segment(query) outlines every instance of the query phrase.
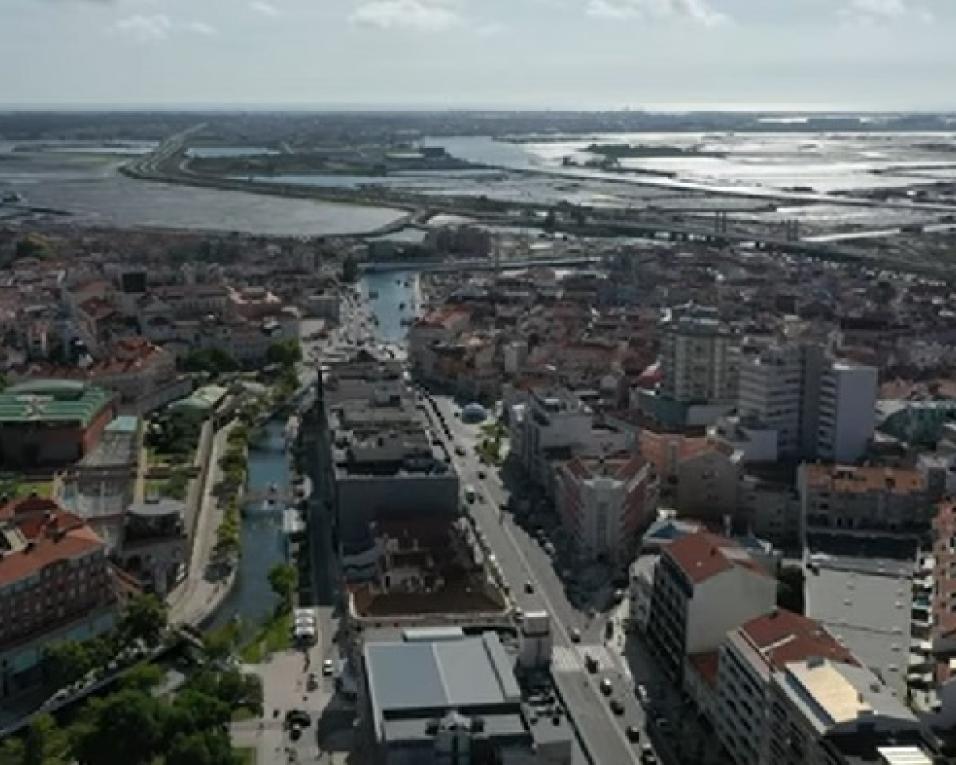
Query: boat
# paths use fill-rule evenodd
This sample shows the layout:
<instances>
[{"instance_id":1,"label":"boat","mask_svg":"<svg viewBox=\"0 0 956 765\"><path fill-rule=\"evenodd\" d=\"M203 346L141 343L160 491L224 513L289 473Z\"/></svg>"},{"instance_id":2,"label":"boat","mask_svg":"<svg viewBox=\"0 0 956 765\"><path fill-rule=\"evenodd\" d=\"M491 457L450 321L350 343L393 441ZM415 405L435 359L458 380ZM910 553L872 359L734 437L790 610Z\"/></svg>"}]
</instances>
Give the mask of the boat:
<instances>
[{"instance_id":1,"label":"boat","mask_svg":"<svg viewBox=\"0 0 956 765\"><path fill-rule=\"evenodd\" d=\"M272 482L269 486L269 492L272 494L277 494L278 492L278 484L274 482Z\"/></svg>"}]
</instances>

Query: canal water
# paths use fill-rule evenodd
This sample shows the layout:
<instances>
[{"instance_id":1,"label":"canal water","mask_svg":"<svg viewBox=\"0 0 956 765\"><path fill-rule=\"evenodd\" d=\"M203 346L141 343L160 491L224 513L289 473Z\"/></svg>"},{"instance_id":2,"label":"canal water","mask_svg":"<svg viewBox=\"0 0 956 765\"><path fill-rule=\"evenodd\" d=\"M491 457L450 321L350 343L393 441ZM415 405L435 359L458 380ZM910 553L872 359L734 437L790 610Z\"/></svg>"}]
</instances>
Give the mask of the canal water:
<instances>
[{"instance_id":1,"label":"canal water","mask_svg":"<svg viewBox=\"0 0 956 765\"><path fill-rule=\"evenodd\" d=\"M404 343L408 328L401 321L412 321L420 311L421 299L419 272L415 271L368 272L362 277L359 286L363 299L367 301L373 314L377 319L376 335L383 343Z\"/></svg>"},{"instance_id":2,"label":"canal water","mask_svg":"<svg viewBox=\"0 0 956 765\"><path fill-rule=\"evenodd\" d=\"M268 571L277 564L285 562L285 544L282 532L282 517L284 506L279 504L267 511L258 504L246 507L242 521L242 552L234 588L214 618L211 627L221 626L235 617L240 619L242 637L252 636L255 630L271 616L278 601L268 582ZM247 488L251 492L260 493L275 483L282 494L288 492L290 481L289 462L285 447L284 422L270 419L264 426L264 436L251 446L249 451Z\"/></svg>"}]
</instances>

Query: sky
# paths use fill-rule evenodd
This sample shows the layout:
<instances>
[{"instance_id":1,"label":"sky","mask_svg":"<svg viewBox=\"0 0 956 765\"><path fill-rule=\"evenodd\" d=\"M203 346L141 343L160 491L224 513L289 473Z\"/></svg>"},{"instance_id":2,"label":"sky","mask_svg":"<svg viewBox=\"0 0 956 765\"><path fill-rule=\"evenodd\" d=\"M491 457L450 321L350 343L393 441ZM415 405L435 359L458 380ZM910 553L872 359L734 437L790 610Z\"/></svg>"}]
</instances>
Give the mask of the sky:
<instances>
[{"instance_id":1,"label":"sky","mask_svg":"<svg viewBox=\"0 0 956 765\"><path fill-rule=\"evenodd\" d=\"M956 0L0 0L0 106L163 106L491 108L678 109L956 110Z\"/></svg>"}]
</instances>

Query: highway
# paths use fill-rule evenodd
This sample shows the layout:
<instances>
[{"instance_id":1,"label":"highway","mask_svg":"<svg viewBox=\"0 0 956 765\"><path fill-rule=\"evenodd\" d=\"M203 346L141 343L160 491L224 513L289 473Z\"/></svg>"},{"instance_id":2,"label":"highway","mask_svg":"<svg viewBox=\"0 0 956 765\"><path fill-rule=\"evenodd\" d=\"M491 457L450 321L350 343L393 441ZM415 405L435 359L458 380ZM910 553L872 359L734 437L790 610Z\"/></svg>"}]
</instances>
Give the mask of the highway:
<instances>
[{"instance_id":1,"label":"highway","mask_svg":"<svg viewBox=\"0 0 956 765\"><path fill-rule=\"evenodd\" d=\"M555 573L551 559L541 546L500 509L509 497L494 468L481 466L474 452L479 427L466 424L455 416L455 404L447 397L433 396L434 405L443 415L454 440L447 445L463 484L473 486L479 498L470 506L472 517L485 536L518 605L523 611L546 610L551 614L554 645L552 672L556 684L594 764L640 762L640 744L629 741L625 732L630 724L641 728L641 742L647 741L644 711L637 702L628 672L617 654L603 643L604 619L599 617L592 619L572 606L565 595L564 586ZM584 668L584 654L590 654L600 663L599 671L591 675ZM615 716L608 705L611 697L620 700L626 710L623 715ZM600 693L599 685L604 677L612 682L614 689L609 699ZM426 402L426 411L433 419L435 432L446 441L432 406ZM571 638L572 627L581 630L581 643L575 644ZM465 456L456 455L455 446L464 446ZM526 592L526 583L532 584L533 593Z\"/></svg>"}]
</instances>

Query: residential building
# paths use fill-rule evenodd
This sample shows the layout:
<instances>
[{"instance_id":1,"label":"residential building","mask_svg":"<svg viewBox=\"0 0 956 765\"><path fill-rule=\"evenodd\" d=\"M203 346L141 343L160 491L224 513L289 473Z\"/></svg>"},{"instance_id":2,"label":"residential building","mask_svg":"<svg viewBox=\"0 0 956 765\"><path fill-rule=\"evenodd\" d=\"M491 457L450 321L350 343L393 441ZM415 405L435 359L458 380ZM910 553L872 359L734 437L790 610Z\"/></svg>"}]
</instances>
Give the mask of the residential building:
<instances>
[{"instance_id":1,"label":"residential building","mask_svg":"<svg viewBox=\"0 0 956 765\"><path fill-rule=\"evenodd\" d=\"M777 765L839 765L878 761L878 750L888 745L920 746L923 740L919 721L900 699L868 669L847 662L822 658L811 658L801 661L787 662L782 670L774 671L771 677L769 715L769 761Z\"/></svg>"},{"instance_id":2,"label":"residential building","mask_svg":"<svg viewBox=\"0 0 956 765\"><path fill-rule=\"evenodd\" d=\"M405 630L403 642L366 642L361 656L364 681L361 696L362 714L376 761L396 765L440 765L453 762L468 765L490 762L501 762L532 765L571 765L574 736L566 716L558 714L541 717L524 703L514 672L514 663L493 631L468 638L459 630L444 629L439 633L429 630Z\"/></svg>"},{"instance_id":3,"label":"residential building","mask_svg":"<svg viewBox=\"0 0 956 765\"><path fill-rule=\"evenodd\" d=\"M576 451L586 450L591 442L593 414L590 408L571 392L562 388L537 388L527 391L524 402L513 407L510 423L512 452L533 481L546 486L550 483L551 459L562 454L568 457Z\"/></svg>"},{"instance_id":4,"label":"residential building","mask_svg":"<svg viewBox=\"0 0 956 765\"><path fill-rule=\"evenodd\" d=\"M919 534L928 530L934 511L923 475L914 468L856 467L843 465L805 464L800 466L797 476L797 488L801 504L801 532L803 537L817 532L832 535L861 533Z\"/></svg>"},{"instance_id":5,"label":"residential building","mask_svg":"<svg viewBox=\"0 0 956 765\"><path fill-rule=\"evenodd\" d=\"M6 389L0 396L0 462L8 467L31 469L72 464L94 449L107 425L116 414L115 395L103 389L77 382L56 380L42 380L17 384Z\"/></svg>"},{"instance_id":6,"label":"residential building","mask_svg":"<svg viewBox=\"0 0 956 765\"><path fill-rule=\"evenodd\" d=\"M822 459L840 462L854 462L862 457L872 436L876 418L875 409L878 381L878 370L874 367L851 364L846 362L832 362L824 372L820 384L816 455Z\"/></svg>"},{"instance_id":7,"label":"residential building","mask_svg":"<svg viewBox=\"0 0 956 765\"><path fill-rule=\"evenodd\" d=\"M805 352L800 346L790 345L786 346L772 346L759 353L743 357L739 369L738 414L742 423L758 425L775 432L776 452L782 458L792 458L801 454L801 417L803 400Z\"/></svg>"},{"instance_id":8,"label":"residential building","mask_svg":"<svg viewBox=\"0 0 956 765\"><path fill-rule=\"evenodd\" d=\"M675 506L681 513L714 521L736 515L738 507L738 490L743 471L742 453L727 442L712 439L708 444L708 448L682 459L678 464L676 474Z\"/></svg>"},{"instance_id":9,"label":"residential building","mask_svg":"<svg viewBox=\"0 0 956 765\"><path fill-rule=\"evenodd\" d=\"M771 673L784 670L787 663L815 658L825 658L857 665L850 652L817 622L804 616L782 609L775 609L769 613L750 620L728 633L718 652L718 667L713 695L711 718L718 738L737 765L773 765L769 753L769 714Z\"/></svg>"},{"instance_id":10,"label":"residential building","mask_svg":"<svg viewBox=\"0 0 956 765\"><path fill-rule=\"evenodd\" d=\"M111 629L115 622L116 598L104 544L80 518L65 511L53 501L29 497L0 506L0 699L15 697L42 682L44 648L57 641L89 639Z\"/></svg>"},{"instance_id":11,"label":"residential building","mask_svg":"<svg viewBox=\"0 0 956 765\"><path fill-rule=\"evenodd\" d=\"M700 306L688 305L673 309L671 320L663 326L661 352L663 375L661 390L665 397L682 404L732 402L736 397L737 383L736 354L730 334L718 318L716 310Z\"/></svg>"},{"instance_id":12,"label":"residential building","mask_svg":"<svg viewBox=\"0 0 956 765\"><path fill-rule=\"evenodd\" d=\"M646 634L668 671L677 677L682 673L687 656L716 650L728 631L757 616L771 612L776 604L776 580L741 547L731 540L705 532L683 536L664 548L655 570L654 586Z\"/></svg>"},{"instance_id":13,"label":"residential building","mask_svg":"<svg viewBox=\"0 0 956 765\"><path fill-rule=\"evenodd\" d=\"M618 454L601 458L575 457L561 465L557 477L557 508L564 527L569 533L577 551L586 559L605 559L616 565L627 564L633 557L640 533L655 518L658 493L657 479L650 464L638 455Z\"/></svg>"}]
</instances>

